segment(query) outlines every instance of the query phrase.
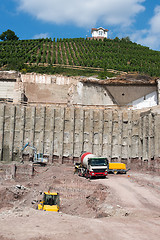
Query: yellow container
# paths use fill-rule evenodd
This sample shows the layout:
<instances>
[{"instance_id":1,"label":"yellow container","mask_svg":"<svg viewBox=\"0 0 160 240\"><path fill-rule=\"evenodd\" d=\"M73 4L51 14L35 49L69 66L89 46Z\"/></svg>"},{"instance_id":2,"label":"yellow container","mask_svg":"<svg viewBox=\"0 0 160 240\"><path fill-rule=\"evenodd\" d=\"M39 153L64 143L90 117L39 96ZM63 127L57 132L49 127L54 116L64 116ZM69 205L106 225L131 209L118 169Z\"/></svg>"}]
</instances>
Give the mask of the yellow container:
<instances>
[{"instance_id":1,"label":"yellow container","mask_svg":"<svg viewBox=\"0 0 160 240\"><path fill-rule=\"evenodd\" d=\"M117 169L117 170L121 169L126 170L126 164L122 163L119 163L115 162L113 163L109 163L109 169Z\"/></svg>"},{"instance_id":2,"label":"yellow container","mask_svg":"<svg viewBox=\"0 0 160 240\"><path fill-rule=\"evenodd\" d=\"M112 173L117 174L117 173L126 174L126 172L130 169L126 170L126 164L117 162L111 162L113 163L109 163L108 172L108 173Z\"/></svg>"}]
</instances>

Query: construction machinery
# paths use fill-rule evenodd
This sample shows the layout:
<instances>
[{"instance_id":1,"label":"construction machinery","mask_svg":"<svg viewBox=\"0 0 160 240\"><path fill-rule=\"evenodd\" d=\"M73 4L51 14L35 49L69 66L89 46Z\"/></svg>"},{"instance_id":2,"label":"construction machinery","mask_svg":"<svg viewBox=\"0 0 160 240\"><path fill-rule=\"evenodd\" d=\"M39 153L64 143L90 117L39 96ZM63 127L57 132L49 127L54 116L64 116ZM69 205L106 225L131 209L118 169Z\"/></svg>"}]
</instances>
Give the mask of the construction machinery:
<instances>
[{"instance_id":1,"label":"construction machinery","mask_svg":"<svg viewBox=\"0 0 160 240\"><path fill-rule=\"evenodd\" d=\"M78 172L78 175L81 176L88 178L99 177L106 177L107 175L107 169L108 161L106 157L98 157L94 155L89 152L83 152L80 157L80 162L79 164L75 164L75 172Z\"/></svg>"},{"instance_id":2,"label":"construction machinery","mask_svg":"<svg viewBox=\"0 0 160 240\"><path fill-rule=\"evenodd\" d=\"M30 158L31 161L35 164L46 165L48 161L48 159L44 157L43 153L37 153L37 149L33 146L32 147L29 143L29 141L21 150L22 153L24 149L28 147L30 147L34 152L34 153Z\"/></svg>"},{"instance_id":3,"label":"construction machinery","mask_svg":"<svg viewBox=\"0 0 160 240\"><path fill-rule=\"evenodd\" d=\"M126 164L117 162L110 162L108 165L108 173L111 174L109 173L114 174L126 174L130 169L131 168L127 169L126 168Z\"/></svg>"},{"instance_id":4,"label":"construction machinery","mask_svg":"<svg viewBox=\"0 0 160 240\"><path fill-rule=\"evenodd\" d=\"M41 203L38 204L38 210L51 211L59 212L60 206L60 202L59 193L55 192L53 192L47 191L49 192L44 192L43 195L43 200L39 202Z\"/></svg>"}]
</instances>

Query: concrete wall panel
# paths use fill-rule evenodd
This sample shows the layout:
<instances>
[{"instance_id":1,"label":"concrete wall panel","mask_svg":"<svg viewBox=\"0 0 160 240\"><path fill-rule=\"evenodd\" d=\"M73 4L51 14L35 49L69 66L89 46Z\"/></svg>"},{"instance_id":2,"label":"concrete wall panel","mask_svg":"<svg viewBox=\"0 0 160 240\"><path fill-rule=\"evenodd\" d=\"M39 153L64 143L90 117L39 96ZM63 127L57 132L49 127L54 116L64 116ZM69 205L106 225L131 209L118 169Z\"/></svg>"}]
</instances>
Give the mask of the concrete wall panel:
<instances>
[{"instance_id":1,"label":"concrete wall panel","mask_svg":"<svg viewBox=\"0 0 160 240\"><path fill-rule=\"evenodd\" d=\"M81 153L84 149L83 143L84 141L84 113L85 113L83 109L75 109L75 112L74 117L75 115L74 122L74 149L73 156L75 157L79 157Z\"/></svg>"},{"instance_id":2,"label":"concrete wall panel","mask_svg":"<svg viewBox=\"0 0 160 240\"><path fill-rule=\"evenodd\" d=\"M113 112L110 110L106 111L105 109L104 114L103 131L103 140L102 138L103 144L102 142L103 146L102 150L103 154L101 155L105 156L110 159L111 157L111 152L112 136L112 118Z\"/></svg>"},{"instance_id":3,"label":"concrete wall panel","mask_svg":"<svg viewBox=\"0 0 160 240\"><path fill-rule=\"evenodd\" d=\"M84 128L83 144L83 151L88 151L94 153L93 150L93 112L92 108L90 111L89 109L84 111L84 126L83 130Z\"/></svg>"},{"instance_id":4,"label":"concrete wall panel","mask_svg":"<svg viewBox=\"0 0 160 240\"><path fill-rule=\"evenodd\" d=\"M6 105L0 104L0 156L2 161L16 160L20 159L21 151L22 147L28 142L37 148L37 152L41 152L48 155L53 161L55 156L59 157L59 161L63 163L68 158L73 161L74 159L79 157L82 151L88 151L98 156L105 156L112 161L117 161L126 160L128 164L132 163L134 158L135 160L143 158L141 163L153 168L153 163L154 159L159 159L160 155L160 133L160 116L158 108L153 112L151 108L149 111L143 112L138 111L114 110L71 108L56 108L49 106L27 107L23 107L19 105ZM31 154L32 150L29 148L24 151Z\"/></svg>"},{"instance_id":5,"label":"concrete wall panel","mask_svg":"<svg viewBox=\"0 0 160 240\"><path fill-rule=\"evenodd\" d=\"M5 105L2 105L1 103L0 108L0 161L3 160L3 146L4 144L3 145L4 137L4 124L5 110Z\"/></svg>"}]
</instances>

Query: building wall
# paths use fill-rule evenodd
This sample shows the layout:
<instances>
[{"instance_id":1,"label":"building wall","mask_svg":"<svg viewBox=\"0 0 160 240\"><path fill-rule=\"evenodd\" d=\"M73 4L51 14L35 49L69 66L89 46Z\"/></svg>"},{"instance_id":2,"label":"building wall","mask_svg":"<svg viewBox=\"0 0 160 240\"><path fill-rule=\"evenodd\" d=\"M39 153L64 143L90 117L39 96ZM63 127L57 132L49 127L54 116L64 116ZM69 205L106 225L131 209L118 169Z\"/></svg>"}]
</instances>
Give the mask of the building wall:
<instances>
[{"instance_id":1,"label":"building wall","mask_svg":"<svg viewBox=\"0 0 160 240\"><path fill-rule=\"evenodd\" d=\"M0 104L0 159L4 161L13 160L19 160L21 153L21 148L28 142L36 147L38 152L41 152L49 156L53 163L57 158L60 163L68 162L69 160L73 161L79 157L82 151L88 151L98 156L105 156L111 161L122 161L128 164L134 163L138 160L138 164L147 163L147 167L153 166L159 171L160 165L158 162L154 165L154 160L160 159L160 150L159 146L160 140L160 107L154 108L144 112L133 110L135 111L126 111L116 110L77 108L49 107L36 106L28 107Z\"/></svg>"},{"instance_id":2,"label":"building wall","mask_svg":"<svg viewBox=\"0 0 160 240\"><path fill-rule=\"evenodd\" d=\"M102 35L99 35L99 30L97 31L93 31L92 36L94 38L99 37L103 37L107 38L108 34L108 33L103 31L103 30L100 29L101 32L102 30Z\"/></svg>"}]
</instances>

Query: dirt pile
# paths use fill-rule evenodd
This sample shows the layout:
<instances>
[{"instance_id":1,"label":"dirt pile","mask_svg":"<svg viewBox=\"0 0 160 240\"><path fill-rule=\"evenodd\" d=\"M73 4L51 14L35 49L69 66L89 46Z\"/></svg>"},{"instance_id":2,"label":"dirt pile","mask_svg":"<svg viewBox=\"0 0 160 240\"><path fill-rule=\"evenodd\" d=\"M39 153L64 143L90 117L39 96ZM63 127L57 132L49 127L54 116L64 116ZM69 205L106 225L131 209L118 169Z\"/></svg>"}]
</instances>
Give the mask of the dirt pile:
<instances>
[{"instance_id":1,"label":"dirt pile","mask_svg":"<svg viewBox=\"0 0 160 240\"><path fill-rule=\"evenodd\" d=\"M28 189L25 187L21 185L15 185L6 187L2 185L0 189L0 209L6 207L13 207L17 200L18 201L19 201L25 198L28 192Z\"/></svg>"}]
</instances>

